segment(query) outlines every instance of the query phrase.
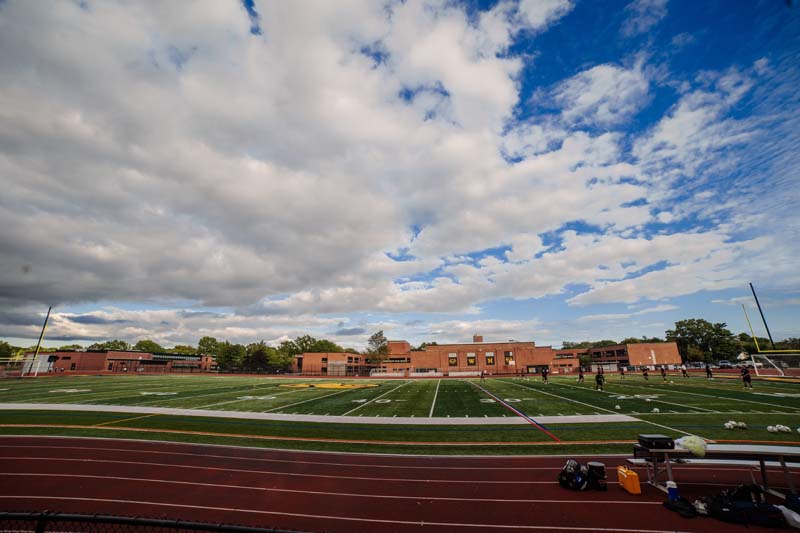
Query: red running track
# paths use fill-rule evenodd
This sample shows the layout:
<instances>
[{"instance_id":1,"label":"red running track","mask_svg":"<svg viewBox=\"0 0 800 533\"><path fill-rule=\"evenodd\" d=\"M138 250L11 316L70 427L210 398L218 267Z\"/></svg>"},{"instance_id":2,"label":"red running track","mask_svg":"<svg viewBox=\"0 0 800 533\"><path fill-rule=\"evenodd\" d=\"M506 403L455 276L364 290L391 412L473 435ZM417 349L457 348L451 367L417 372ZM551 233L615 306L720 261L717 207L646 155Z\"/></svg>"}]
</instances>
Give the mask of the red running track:
<instances>
[{"instance_id":1,"label":"red running track","mask_svg":"<svg viewBox=\"0 0 800 533\"><path fill-rule=\"evenodd\" d=\"M576 493L560 488L554 480L566 458L560 457L458 457L367 455L303 452L127 440L53 437L0 437L0 509L8 511L43 511L136 516L314 531L358 531L381 532L480 530L493 532L522 531L596 531L661 532L769 531L764 529L726 524L708 518L684 519L662 507L663 493L647 486L640 497L624 492L610 479L608 492ZM677 466L674 470L682 492L689 497L702 496L751 479L747 467ZM605 463L611 477L623 456L590 457Z\"/></svg>"}]
</instances>

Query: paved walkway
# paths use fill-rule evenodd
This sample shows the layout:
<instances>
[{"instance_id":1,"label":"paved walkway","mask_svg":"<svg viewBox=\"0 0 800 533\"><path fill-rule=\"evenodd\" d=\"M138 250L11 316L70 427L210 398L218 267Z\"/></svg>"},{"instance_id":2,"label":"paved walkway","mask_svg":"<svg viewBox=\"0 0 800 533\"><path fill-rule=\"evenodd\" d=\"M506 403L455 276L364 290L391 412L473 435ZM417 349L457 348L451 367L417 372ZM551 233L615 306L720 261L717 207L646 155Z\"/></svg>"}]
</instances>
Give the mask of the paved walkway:
<instances>
[{"instance_id":1,"label":"paved walkway","mask_svg":"<svg viewBox=\"0 0 800 533\"><path fill-rule=\"evenodd\" d=\"M57 411L106 412L143 414L153 414L225 418L306 422L396 425L486 425L509 424L529 424L528 420L519 417L448 418L385 417L334 416L266 413L160 407L81 404L11 403L1 403L0 410L34 410ZM544 416L534 418L540 424L571 423L633 422L639 420L630 416L617 414L597 415Z\"/></svg>"}]
</instances>

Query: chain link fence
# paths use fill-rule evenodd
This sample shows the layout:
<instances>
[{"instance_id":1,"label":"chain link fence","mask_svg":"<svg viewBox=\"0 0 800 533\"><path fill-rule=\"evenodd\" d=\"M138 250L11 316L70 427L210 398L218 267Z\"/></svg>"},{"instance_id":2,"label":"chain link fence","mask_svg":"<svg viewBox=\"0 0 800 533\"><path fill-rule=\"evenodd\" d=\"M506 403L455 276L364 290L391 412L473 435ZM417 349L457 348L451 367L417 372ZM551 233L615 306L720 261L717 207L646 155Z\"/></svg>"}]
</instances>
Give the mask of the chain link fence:
<instances>
[{"instance_id":1,"label":"chain link fence","mask_svg":"<svg viewBox=\"0 0 800 533\"><path fill-rule=\"evenodd\" d=\"M294 533L289 531L270 528L261 528L182 521L127 517L40 512L26 513L0 512L0 532L30 533L60 532L110 533L156 533L201 532L260 533Z\"/></svg>"}]
</instances>

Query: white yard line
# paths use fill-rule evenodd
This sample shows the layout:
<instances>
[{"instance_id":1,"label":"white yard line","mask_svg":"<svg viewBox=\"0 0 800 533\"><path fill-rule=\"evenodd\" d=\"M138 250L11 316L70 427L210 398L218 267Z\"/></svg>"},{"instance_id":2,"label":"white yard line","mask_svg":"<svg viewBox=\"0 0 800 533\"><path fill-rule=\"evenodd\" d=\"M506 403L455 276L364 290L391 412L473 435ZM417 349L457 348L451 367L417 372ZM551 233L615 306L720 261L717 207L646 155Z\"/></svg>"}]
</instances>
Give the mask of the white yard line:
<instances>
[{"instance_id":1,"label":"white yard line","mask_svg":"<svg viewBox=\"0 0 800 533\"><path fill-rule=\"evenodd\" d=\"M345 392L350 392L358 389L343 389L345 390L338 391L334 393L316 397L290 404L277 407L263 412L264 413L269 413L273 411L279 410L313 401L332 396L344 393Z\"/></svg>"},{"instance_id":2,"label":"white yard line","mask_svg":"<svg viewBox=\"0 0 800 533\"><path fill-rule=\"evenodd\" d=\"M437 381L437 384L432 404L430 410L429 415L430 419L433 415L434 410L438 394L439 387L441 382L441 379Z\"/></svg>"},{"instance_id":3,"label":"white yard line","mask_svg":"<svg viewBox=\"0 0 800 533\"><path fill-rule=\"evenodd\" d=\"M575 403L583 405L591 408L592 409L598 409L609 413L616 414L615 411L596 406L576 400L543 391L508 381L507 383L539 393L551 396Z\"/></svg>"},{"instance_id":4,"label":"white yard line","mask_svg":"<svg viewBox=\"0 0 800 533\"><path fill-rule=\"evenodd\" d=\"M694 409L713 414L719 414L719 411L698 407L666 401L665 400L651 399L651 402L656 402L681 407L687 409ZM575 388L582 390L587 390L577 386L566 384L558 383L558 385L570 387ZM618 394L613 392L607 391L599 391L607 395L611 395Z\"/></svg>"},{"instance_id":5,"label":"white yard line","mask_svg":"<svg viewBox=\"0 0 800 533\"><path fill-rule=\"evenodd\" d=\"M726 400L756 404L761 405L765 405L771 407L775 407L775 405L769 403L743 399L723 397L713 395L691 392L689 392L661 387L660 390L668 390L672 392L680 393L690 395L712 398L720 400ZM622 386L632 387L640 389L653 390L652 388L626 384ZM798 408L790 406L784 406L789 409L798 409ZM616 382L615 385L619 385Z\"/></svg>"},{"instance_id":6,"label":"white yard line","mask_svg":"<svg viewBox=\"0 0 800 533\"><path fill-rule=\"evenodd\" d=\"M406 381L406 382L394 388L379 396L359 405L353 409L343 414L342 416L346 416L355 411L383 397L412 382L413 381Z\"/></svg>"},{"instance_id":7,"label":"white yard line","mask_svg":"<svg viewBox=\"0 0 800 533\"><path fill-rule=\"evenodd\" d=\"M215 406L233 403L239 402L250 401L270 401L268 400L259 400L251 398L247 398L245 399L239 399L221 402L200 406L194 407L197 409L203 409ZM305 389L297 389L288 391L272 394L270 396L279 396L299 392Z\"/></svg>"}]
</instances>

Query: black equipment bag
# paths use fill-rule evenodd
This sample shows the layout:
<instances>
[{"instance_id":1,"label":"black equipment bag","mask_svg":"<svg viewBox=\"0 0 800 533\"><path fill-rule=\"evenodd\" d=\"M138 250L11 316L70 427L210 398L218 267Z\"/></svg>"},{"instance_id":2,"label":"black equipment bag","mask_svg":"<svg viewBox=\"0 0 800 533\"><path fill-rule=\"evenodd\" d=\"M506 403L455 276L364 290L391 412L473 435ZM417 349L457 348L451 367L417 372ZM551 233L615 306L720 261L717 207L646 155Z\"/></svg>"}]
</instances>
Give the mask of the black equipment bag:
<instances>
[{"instance_id":1,"label":"black equipment bag","mask_svg":"<svg viewBox=\"0 0 800 533\"><path fill-rule=\"evenodd\" d=\"M587 466L580 465L575 459L569 459L558 475L558 481L561 486L570 490L583 491L589 487L589 478Z\"/></svg>"},{"instance_id":2,"label":"black equipment bag","mask_svg":"<svg viewBox=\"0 0 800 533\"><path fill-rule=\"evenodd\" d=\"M723 491L712 499L708 512L709 516L728 522L746 524L750 524L773 528L784 528L786 524L782 511L774 505L765 503L766 497L763 490L758 485L743 485L732 489Z\"/></svg>"},{"instance_id":3,"label":"black equipment bag","mask_svg":"<svg viewBox=\"0 0 800 533\"><path fill-rule=\"evenodd\" d=\"M655 434L640 434L638 437L639 444L644 447L650 449L674 449L674 442L672 438L663 435Z\"/></svg>"}]
</instances>

